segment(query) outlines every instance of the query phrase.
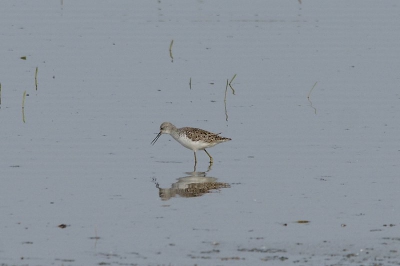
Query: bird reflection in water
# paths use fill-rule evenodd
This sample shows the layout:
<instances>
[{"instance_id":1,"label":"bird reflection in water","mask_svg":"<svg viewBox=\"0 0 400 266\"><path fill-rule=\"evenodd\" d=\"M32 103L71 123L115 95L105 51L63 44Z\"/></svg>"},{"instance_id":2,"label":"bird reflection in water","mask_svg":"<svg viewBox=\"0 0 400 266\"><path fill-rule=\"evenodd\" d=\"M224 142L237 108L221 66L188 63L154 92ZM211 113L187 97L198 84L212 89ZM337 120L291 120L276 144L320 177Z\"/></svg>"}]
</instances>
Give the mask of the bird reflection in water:
<instances>
[{"instance_id":1,"label":"bird reflection in water","mask_svg":"<svg viewBox=\"0 0 400 266\"><path fill-rule=\"evenodd\" d=\"M188 198L195 197L199 197L207 193L211 193L219 191L223 188L230 188L230 184L226 183L217 182L217 178L213 177L206 177L206 172L186 172L189 176L179 178L177 182L173 183L170 188L160 188L158 184L154 178L156 186L159 190L159 195L162 200L165 201L178 196Z\"/></svg>"}]
</instances>

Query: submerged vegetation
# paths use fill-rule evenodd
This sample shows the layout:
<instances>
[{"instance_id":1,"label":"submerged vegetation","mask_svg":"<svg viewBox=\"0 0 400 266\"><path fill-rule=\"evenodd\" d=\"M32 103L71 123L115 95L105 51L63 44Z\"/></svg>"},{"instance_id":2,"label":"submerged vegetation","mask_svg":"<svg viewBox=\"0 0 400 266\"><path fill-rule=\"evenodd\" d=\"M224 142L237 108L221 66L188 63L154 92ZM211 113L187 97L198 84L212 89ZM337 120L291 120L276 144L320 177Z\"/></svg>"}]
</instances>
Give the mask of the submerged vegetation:
<instances>
[{"instance_id":1,"label":"submerged vegetation","mask_svg":"<svg viewBox=\"0 0 400 266\"><path fill-rule=\"evenodd\" d=\"M235 91L231 84L236 77L237 75L238 74L234 74L234 75L231 79L230 81L227 79L225 91L224 102L225 111L226 121L228 121L228 117L227 106L226 101L227 97L228 85L231 88L233 96L234 94L235 96Z\"/></svg>"},{"instance_id":2,"label":"submerged vegetation","mask_svg":"<svg viewBox=\"0 0 400 266\"><path fill-rule=\"evenodd\" d=\"M37 79L38 73L38 67L36 67L35 76L35 82L36 92L38 88L38 83Z\"/></svg>"},{"instance_id":3,"label":"submerged vegetation","mask_svg":"<svg viewBox=\"0 0 400 266\"><path fill-rule=\"evenodd\" d=\"M169 52L171 60L172 63L173 61L172 48L174 40L171 40L170 47L169 48Z\"/></svg>"},{"instance_id":4,"label":"submerged vegetation","mask_svg":"<svg viewBox=\"0 0 400 266\"><path fill-rule=\"evenodd\" d=\"M317 114L317 110L316 109L313 105L310 99L310 96L317 83L316 81L313 86L309 92L308 96L307 97L307 98L309 102L311 107L314 109L314 113Z\"/></svg>"},{"instance_id":5,"label":"submerged vegetation","mask_svg":"<svg viewBox=\"0 0 400 266\"><path fill-rule=\"evenodd\" d=\"M25 116L24 111L25 103L26 93L26 89L23 94L22 105L22 115L23 123L25 123Z\"/></svg>"}]
</instances>

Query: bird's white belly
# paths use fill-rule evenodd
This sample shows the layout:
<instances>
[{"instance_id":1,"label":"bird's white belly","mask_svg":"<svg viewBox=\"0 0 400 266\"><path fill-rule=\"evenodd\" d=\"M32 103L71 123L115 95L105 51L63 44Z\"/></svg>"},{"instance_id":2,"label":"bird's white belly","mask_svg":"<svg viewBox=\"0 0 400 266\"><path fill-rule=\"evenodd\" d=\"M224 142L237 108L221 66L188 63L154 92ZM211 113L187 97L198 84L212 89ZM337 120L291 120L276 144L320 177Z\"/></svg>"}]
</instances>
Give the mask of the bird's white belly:
<instances>
[{"instance_id":1,"label":"bird's white belly","mask_svg":"<svg viewBox=\"0 0 400 266\"><path fill-rule=\"evenodd\" d=\"M211 144L201 141L193 141L187 138L188 137L182 137L182 136L178 138L175 138L180 144L189 149L194 151L201 150L206 149L204 148L215 146Z\"/></svg>"}]
</instances>

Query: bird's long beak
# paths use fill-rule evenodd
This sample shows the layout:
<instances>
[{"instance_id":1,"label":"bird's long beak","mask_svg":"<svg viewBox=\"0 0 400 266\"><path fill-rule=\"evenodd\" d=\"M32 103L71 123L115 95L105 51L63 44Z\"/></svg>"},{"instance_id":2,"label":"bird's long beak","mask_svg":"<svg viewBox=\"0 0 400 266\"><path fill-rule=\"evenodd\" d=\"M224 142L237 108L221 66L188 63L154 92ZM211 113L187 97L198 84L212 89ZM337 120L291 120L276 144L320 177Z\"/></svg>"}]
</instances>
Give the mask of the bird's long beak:
<instances>
[{"instance_id":1,"label":"bird's long beak","mask_svg":"<svg viewBox=\"0 0 400 266\"><path fill-rule=\"evenodd\" d=\"M159 132L159 133L151 143L153 146L155 143L162 134L162 132Z\"/></svg>"}]
</instances>

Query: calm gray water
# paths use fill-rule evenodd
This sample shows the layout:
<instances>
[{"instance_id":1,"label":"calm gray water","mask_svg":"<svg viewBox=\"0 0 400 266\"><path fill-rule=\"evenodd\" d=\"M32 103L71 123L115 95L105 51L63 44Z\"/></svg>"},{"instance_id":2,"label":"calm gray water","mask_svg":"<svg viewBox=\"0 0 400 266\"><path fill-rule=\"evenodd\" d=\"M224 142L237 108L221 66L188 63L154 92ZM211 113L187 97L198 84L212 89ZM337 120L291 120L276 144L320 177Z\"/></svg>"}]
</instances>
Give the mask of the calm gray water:
<instances>
[{"instance_id":1,"label":"calm gray water","mask_svg":"<svg viewBox=\"0 0 400 266\"><path fill-rule=\"evenodd\" d=\"M0 9L1 37L0 185L0 262L4 265L374 265L399 265L400 178L399 116L400 110L400 7L398 1L301 1L218 1L117 1L22 1L3 2ZM196 172L193 167L193 153L165 134L154 145L150 145L163 121L169 121L180 127L189 126L202 128L233 139L208 150L215 159L209 170L207 154L199 151ZM24 123L21 108L24 90L27 94L24 105ZM38 66L38 90L35 89L35 72ZM231 84L235 94L225 84L237 74Z\"/></svg>"}]
</instances>

